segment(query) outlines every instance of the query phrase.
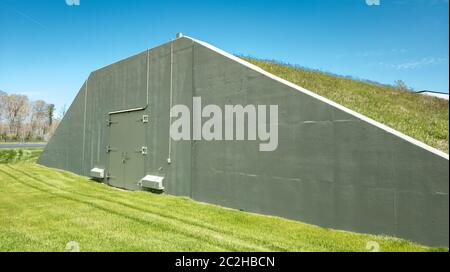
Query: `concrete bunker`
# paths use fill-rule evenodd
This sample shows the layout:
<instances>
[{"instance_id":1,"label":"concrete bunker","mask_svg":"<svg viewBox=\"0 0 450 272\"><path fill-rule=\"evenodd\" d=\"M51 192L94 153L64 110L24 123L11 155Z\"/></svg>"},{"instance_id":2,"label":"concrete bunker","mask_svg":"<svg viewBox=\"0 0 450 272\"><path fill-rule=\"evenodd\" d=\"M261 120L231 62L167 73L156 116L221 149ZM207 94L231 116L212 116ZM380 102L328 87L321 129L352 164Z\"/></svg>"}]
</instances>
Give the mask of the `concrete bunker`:
<instances>
[{"instance_id":1,"label":"concrete bunker","mask_svg":"<svg viewBox=\"0 0 450 272\"><path fill-rule=\"evenodd\" d=\"M80 90L59 127L38 162L44 165L99 179L110 185L131 190L163 190L169 194L187 196L197 200L264 214L276 215L322 226L359 232L390 235L405 238L429 245L448 246L449 220L448 187L449 169L448 154L444 153L318 95L268 73L257 67L201 41L180 35L175 40L92 72ZM278 146L273 152L260 152L258 141L173 141L170 136L170 109L177 104L188 105L192 111L193 97L201 97L204 104L227 105L278 105Z\"/></svg>"}]
</instances>

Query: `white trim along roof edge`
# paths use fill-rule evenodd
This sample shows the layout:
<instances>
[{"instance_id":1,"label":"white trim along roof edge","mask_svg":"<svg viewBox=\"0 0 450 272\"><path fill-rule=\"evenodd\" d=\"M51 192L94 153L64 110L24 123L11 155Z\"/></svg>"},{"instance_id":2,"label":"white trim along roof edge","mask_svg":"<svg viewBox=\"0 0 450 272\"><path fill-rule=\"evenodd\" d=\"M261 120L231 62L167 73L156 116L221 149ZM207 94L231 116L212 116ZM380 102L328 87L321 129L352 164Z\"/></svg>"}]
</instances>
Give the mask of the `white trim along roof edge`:
<instances>
[{"instance_id":1,"label":"white trim along roof edge","mask_svg":"<svg viewBox=\"0 0 450 272\"><path fill-rule=\"evenodd\" d=\"M345 107L341 105L293 83L283 79L268 72L257 66L226 52L207 43L187 36L183 36L183 38L187 38L201 45L206 47L215 52L225 57L237 62L270 78L288 86L294 89L317 99L327 104L345 112L357 118L381 129L403 139L404 140L422 148L447 160L449 160L449 154L446 153L428 145L422 142L404 134L394 129L376 121L370 118Z\"/></svg>"}]
</instances>

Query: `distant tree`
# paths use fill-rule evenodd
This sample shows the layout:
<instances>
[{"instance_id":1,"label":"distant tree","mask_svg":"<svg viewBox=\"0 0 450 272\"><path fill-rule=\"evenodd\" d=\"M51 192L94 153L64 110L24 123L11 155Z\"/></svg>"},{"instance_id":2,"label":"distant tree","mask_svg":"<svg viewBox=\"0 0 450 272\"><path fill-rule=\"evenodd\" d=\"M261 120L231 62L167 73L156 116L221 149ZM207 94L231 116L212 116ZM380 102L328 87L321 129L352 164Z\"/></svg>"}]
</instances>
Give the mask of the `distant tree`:
<instances>
[{"instance_id":1,"label":"distant tree","mask_svg":"<svg viewBox=\"0 0 450 272\"><path fill-rule=\"evenodd\" d=\"M45 136L44 139L47 141L51 138L59 125L61 121L61 119L57 118L59 119L54 119L51 127L48 128L48 131Z\"/></svg>"},{"instance_id":2,"label":"distant tree","mask_svg":"<svg viewBox=\"0 0 450 272\"><path fill-rule=\"evenodd\" d=\"M9 129L9 132L14 135L16 139L22 138L19 136L23 136L23 124L28 116L29 102L27 97L23 95L18 95L12 94L4 97L4 109Z\"/></svg>"},{"instance_id":3,"label":"distant tree","mask_svg":"<svg viewBox=\"0 0 450 272\"><path fill-rule=\"evenodd\" d=\"M3 124L3 120L5 105L5 99L6 93L5 93L2 91L0 91L0 140L3 140L3 136L1 136L5 133L4 131Z\"/></svg>"},{"instance_id":4,"label":"distant tree","mask_svg":"<svg viewBox=\"0 0 450 272\"><path fill-rule=\"evenodd\" d=\"M6 92L5 94L4 92L0 91L0 124L2 123L2 119L4 112L4 97L6 96Z\"/></svg>"},{"instance_id":5,"label":"distant tree","mask_svg":"<svg viewBox=\"0 0 450 272\"><path fill-rule=\"evenodd\" d=\"M50 138L57 127L60 120L55 117L55 106L42 100L30 101L27 96L14 94L10 94L0 91L0 141L16 141L20 140L33 141L39 141Z\"/></svg>"},{"instance_id":6,"label":"distant tree","mask_svg":"<svg viewBox=\"0 0 450 272\"><path fill-rule=\"evenodd\" d=\"M46 102L41 100L36 101L32 103L32 108L30 120L30 130L28 134L29 138L42 139L44 138L44 134L46 133L47 129L46 115L47 109L48 106Z\"/></svg>"},{"instance_id":7,"label":"distant tree","mask_svg":"<svg viewBox=\"0 0 450 272\"><path fill-rule=\"evenodd\" d=\"M411 90L409 88L404 81L400 80L396 80L398 81L395 81L395 88L398 90L403 91L407 91Z\"/></svg>"},{"instance_id":8,"label":"distant tree","mask_svg":"<svg viewBox=\"0 0 450 272\"><path fill-rule=\"evenodd\" d=\"M65 115L67 111L67 105L63 105L60 110L59 118L62 119L63 119L63 118Z\"/></svg>"},{"instance_id":9,"label":"distant tree","mask_svg":"<svg viewBox=\"0 0 450 272\"><path fill-rule=\"evenodd\" d=\"M52 127L54 118L55 109L55 105L53 104L48 104L47 109L47 113L48 127Z\"/></svg>"}]
</instances>

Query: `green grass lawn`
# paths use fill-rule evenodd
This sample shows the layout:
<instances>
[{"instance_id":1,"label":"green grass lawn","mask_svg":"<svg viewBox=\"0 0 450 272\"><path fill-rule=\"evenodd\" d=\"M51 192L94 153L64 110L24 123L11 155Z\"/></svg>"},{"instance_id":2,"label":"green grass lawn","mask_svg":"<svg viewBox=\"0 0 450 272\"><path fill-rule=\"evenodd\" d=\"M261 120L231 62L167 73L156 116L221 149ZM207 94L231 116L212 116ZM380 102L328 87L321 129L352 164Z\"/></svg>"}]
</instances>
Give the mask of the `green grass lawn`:
<instances>
[{"instance_id":1,"label":"green grass lawn","mask_svg":"<svg viewBox=\"0 0 450 272\"><path fill-rule=\"evenodd\" d=\"M42 152L42 149L38 148L34 148L36 149L6 149L0 150L0 164L13 163L17 163L19 162L24 163L28 162L30 163L34 163L38 158Z\"/></svg>"},{"instance_id":2,"label":"green grass lawn","mask_svg":"<svg viewBox=\"0 0 450 272\"><path fill-rule=\"evenodd\" d=\"M352 79L340 77L317 71L310 70L277 63L272 61L257 60L248 58L243 58L248 61L271 73L307 89L375 120L447 153L449 152L449 102L445 100L398 90L391 87L378 84L374 84Z\"/></svg>"},{"instance_id":3,"label":"green grass lawn","mask_svg":"<svg viewBox=\"0 0 450 272\"><path fill-rule=\"evenodd\" d=\"M367 251L366 246L368 242L373 241L379 243L381 251L426 251L447 250L429 248L397 238L360 234L329 229L275 217L258 215L196 202L187 198L141 192L130 192L116 189L67 172L48 168L33 163L41 151L35 150L0 150L0 251L65 251L67 242L77 241L82 251ZM24 158L24 162L17 158Z\"/></svg>"},{"instance_id":4,"label":"green grass lawn","mask_svg":"<svg viewBox=\"0 0 450 272\"><path fill-rule=\"evenodd\" d=\"M0 145L15 144L46 144L46 142L0 142Z\"/></svg>"}]
</instances>

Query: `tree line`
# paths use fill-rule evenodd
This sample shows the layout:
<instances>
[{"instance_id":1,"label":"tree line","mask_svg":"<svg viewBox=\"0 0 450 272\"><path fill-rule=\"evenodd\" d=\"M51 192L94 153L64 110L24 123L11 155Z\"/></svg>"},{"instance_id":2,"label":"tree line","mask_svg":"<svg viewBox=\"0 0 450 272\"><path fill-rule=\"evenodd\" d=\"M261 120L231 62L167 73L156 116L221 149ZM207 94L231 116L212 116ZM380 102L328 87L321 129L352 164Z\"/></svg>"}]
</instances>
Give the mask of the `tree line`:
<instances>
[{"instance_id":1,"label":"tree line","mask_svg":"<svg viewBox=\"0 0 450 272\"><path fill-rule=\"evenodd\" d=\"M55 117L55 105L42 100L32 101L25 95L13 94L7 94L4 92L0 91L0 141L6 142L11 141L29 142L32 141L47 141L53 134L60 121L60 118ZM65 113L63 109L62 115Z\"/></svg>"}]
</instances>

